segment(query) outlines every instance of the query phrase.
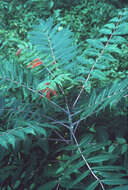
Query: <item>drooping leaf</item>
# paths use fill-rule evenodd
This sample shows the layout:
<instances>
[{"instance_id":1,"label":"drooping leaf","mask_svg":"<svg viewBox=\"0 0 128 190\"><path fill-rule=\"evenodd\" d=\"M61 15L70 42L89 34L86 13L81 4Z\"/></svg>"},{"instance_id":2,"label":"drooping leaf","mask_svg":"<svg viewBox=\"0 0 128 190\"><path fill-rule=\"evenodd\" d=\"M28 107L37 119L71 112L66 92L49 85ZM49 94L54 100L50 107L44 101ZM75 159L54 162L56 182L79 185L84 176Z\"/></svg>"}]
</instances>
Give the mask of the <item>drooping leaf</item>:
<instances>
[{"instance_id":1,"label":"drooping leaf","mask_svg":"<svg viewBox=\"0 0 128 190\"><path fill-rule=\"evenodd\" d=\"M95 181L92 183L88 186L87 186L86 190L93 190L98 186L99 182L97 181Z\"/></svg>"}]
</instances>

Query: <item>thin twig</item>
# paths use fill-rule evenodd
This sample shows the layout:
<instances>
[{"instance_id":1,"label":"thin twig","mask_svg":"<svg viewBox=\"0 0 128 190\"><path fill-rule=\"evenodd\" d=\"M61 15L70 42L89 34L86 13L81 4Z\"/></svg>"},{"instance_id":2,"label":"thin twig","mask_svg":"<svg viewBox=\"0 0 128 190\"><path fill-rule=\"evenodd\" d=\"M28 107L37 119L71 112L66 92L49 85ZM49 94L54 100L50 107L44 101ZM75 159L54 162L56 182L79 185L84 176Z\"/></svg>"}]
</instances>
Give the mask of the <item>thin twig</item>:
<instances>
[{"instance_id":1,"label":"thin twig","mask_svg":"<svg viewBox=\"0 0 128 190\"><path fill-rule=\"evenodd\" d=\"M69 128L69 126L64 123L65 122L59 121L58 121L49 116L44 115L42 116L52 121L52 124L59 124L67 128L68 130Z\"/></svg>"},{"instance_id":2,"label":"thin twig","mask_svg":"<svg viewBox=\"0 0 128 190\"><path fill-rule=\"evenodd\" d=\"M73 132L74 132L75 135L76 131L78 128L80 122L77 122Z\"/></svg>"},{"instance_id":3,"label":"thin twig","mask_svg":"<svg viewBox=\"0 0 128 190\"><path fill-rule=\"evenodd\" d=\"M60 190L59 189L60 184L57 184L56 190Z\"/></svg>"},{"instance_id":4,"label":"thin twig","mask_svg":"<svg viewBox=\"0 0 128 190\"><path fill-rule=\"evenodd\" d=\"M52 124L59 124L67 128L68 129L69 129L71 128L67 125L58 121L54 121L56 122L52 122Z\"/></svg>"},{"instance_id":5,"label":"thin twig","mask_svg":"<svg viewBox=\"0 0 128 190\"><path fill-rule=\"evenodd\" d=\"M64 139L52 138L46 138L48 137L44 138L46 137L42 138L50 141L52 141L65 142L68 144L72 141L70 139L66 139L62 140Z\"/></svg>"},{"instance_id":6,"label":"thin twig","mask_svg":"<svg viewBox=\"0 0 128 190\"><path fill-rule=\"evenodd\" d=\"M70 136L71 142L73 139L72 138L72 134L74 129L74 125L72 121L72 118L68 105L67 106L68 118L69 124Z\"/></svg>"},{"instance_id":7,"label":"thin twig","mask_svg":"<svg viewBox=\"0 0 128 190\"><path fill-rule=\"evenodd\" d=\"M67 144L69 144L67 141L58 131L54 130L55 133Z\"/></svg>"}]
</instances>

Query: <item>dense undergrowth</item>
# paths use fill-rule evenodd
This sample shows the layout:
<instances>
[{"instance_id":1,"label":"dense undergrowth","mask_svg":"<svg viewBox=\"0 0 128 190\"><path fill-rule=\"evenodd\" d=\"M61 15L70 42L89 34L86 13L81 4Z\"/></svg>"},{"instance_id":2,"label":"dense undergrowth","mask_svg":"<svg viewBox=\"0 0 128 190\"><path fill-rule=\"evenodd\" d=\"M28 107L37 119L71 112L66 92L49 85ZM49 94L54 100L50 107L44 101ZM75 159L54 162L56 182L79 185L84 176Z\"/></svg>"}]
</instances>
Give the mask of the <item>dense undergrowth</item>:
<instances>
[{"instance_id":1,"label":"dense undergrowth","mask_svg":"<svg viewBox=\"0 0 128 190\"><path fill-rule=\"evenodd\" d=\"M1 24L0 29L0 62L1 66L0 73L0 160L0 190L95 190L128 190L128 77L128 30L128 12L127 5L113 1L111 5L106 1L75 1L41 0L13 1L7 0L1 1L0 10L2 13L0 17Z\"/></svg>"}]
</instances>

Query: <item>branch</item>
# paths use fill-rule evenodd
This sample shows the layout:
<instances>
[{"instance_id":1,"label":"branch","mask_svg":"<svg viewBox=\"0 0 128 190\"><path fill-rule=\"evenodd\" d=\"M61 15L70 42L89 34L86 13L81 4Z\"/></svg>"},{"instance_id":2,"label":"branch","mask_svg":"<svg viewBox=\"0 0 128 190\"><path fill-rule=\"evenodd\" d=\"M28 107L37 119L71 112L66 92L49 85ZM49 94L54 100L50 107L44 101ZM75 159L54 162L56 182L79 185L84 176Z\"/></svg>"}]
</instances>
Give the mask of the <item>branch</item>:
<instances>
[{"instance_id":1,"label":"branch","mask_svg":"<svg viewBox=\"0 0 128 190\"><path fill-rule=\"evenodd\" d=\"M102 189L102 190L106 190L105 189L102 182L96 175L91 168L86 159L84 155L83 155L78 143L76 138L73 132L72 135L72 136L75 142L79 152L80 153L82 158L85 162L86 165L95 179L98 181Z\"/></svg>"},{"instance_id":2,"label":"branch","mask_svg":"<svg viewBox=\"0 0 128 190\"><path fill-rule=\"evenodd\" d=\"M109 42L111 39L113 35L113 34L115 31L120 22L118 22L115 27L115 28L112 32L112 33L109 38L107 42L99 55L92 66L92 67L83 85L76 99L73 104L73 108L74 108L78 101L80 97L84 90L86 84L89 80L92 72L94 69L96 64L99 60L103 54L105 50L109 43ZM119 19L121 19L122 15L121 15Z\"/></svg>"},{"instance_id":3,"label":"branch","mask_svg":"<svg viewBox=\"0 0 128 190\"><path fill-rule=\"evenodd\" d=\"M20 84L20 86L25 88L33 93L38 94L42 97L45 98L46 98L42 93L38 91L26 86L27 85L21 84L19 83L21 82L15 81L13 80L8 78L4 78L5 79L4 80L15 83L16 84ZM62 111L67 114L67 111L60 106L54 102L50 100L48 100L50 103L57 107ZM3 79L3 76L2 78L0 75L0 79Z\"/></svg>"}]
</instances>

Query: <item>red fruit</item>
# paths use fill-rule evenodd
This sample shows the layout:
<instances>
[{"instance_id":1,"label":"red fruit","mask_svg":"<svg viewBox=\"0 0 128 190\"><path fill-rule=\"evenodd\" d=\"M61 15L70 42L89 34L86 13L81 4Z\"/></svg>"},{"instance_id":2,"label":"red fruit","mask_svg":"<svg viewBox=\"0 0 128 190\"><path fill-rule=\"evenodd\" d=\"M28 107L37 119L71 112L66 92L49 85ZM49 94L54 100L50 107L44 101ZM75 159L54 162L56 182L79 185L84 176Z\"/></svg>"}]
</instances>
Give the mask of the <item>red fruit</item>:
<instances>
[{"instance_id":1,"label":"red fruit","mask_svg":"<svg viewBox=\"0 0 128 190\"><path fill-rule=\"evenodd\" d=\"M48 91L46 95L47 99L50 100L50 91Z\"/></svg>"},{"instance_id":2,"label":"red fruit","mask_svg":"<svg viewBox=\"0 0 128 190\"><path fill-rule=\"evenodd\" d=\"M32 61L32 62L36 62L39 61L39 58L37 58Z\"/></svg>"},{"instance_id":3,"label":"red fruit","mask_svg":"<svg viewBox=\"0 0 128 190\"><path fill-rule=\"evenodd\" d=\"M54 96L56 95L57 97L57 94L55 90L53 90L48 87L46 87L46 88L41 90L42 94L44 92L46 92L46 96L49 101L51 97L51 95ZM51 83L47 82L49 83L45 83L45 85L49 85Z\"/></svg>"},{"instance_id":4,"label":"red fruit","mask_svg":"<svg viewBox=\"0 0 128 190\"><path fill-rule=\"evenodd\" d=\"M41 62L39 58L37 58L33 60L27 67L28 68L32 65L31 69L32 69L44 63L42 62Z\"/></svg>"},{"instance_id":5,"label":"red fruit","mask_svg":"<svg viewBox=\"0 0 128 190\"><path fill-rule=\"evenodd\" d=\"M16 53L16 56L20 55L20 54L22 50L19 48Z\"/></svg>"},{"instance_id":6,"label":"red fruit","mask_svg":"<svg viewBox=\"0 0 128 190\"><path fill-rule=\"evenodd\" d=\"M31 69L36 67L42 64L44 64L40 61L34 64L33 65L31 68Z\"/></svg>"}]
</instances>

